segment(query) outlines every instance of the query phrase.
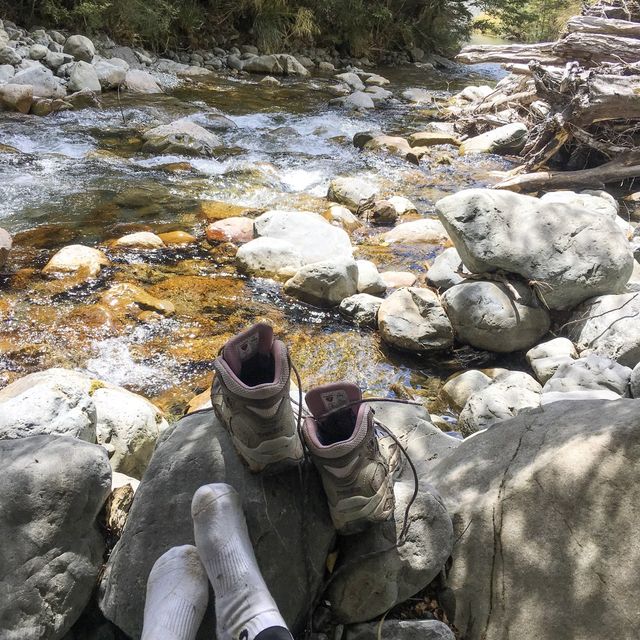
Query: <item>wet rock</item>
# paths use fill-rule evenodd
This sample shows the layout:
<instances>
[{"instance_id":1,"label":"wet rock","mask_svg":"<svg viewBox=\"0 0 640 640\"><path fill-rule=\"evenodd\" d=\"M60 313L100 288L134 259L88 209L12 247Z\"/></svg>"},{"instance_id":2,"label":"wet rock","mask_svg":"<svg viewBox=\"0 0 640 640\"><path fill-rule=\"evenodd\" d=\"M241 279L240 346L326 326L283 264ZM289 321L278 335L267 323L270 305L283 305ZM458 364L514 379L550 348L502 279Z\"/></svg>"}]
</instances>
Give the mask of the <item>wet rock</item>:
<instances>
[{"instance_id":1,"label":"wet rock","mask_svg":"<svg viewBox=\"0 0 640 640\"><path fill-rule=\"evenodd\" d=\"M358 214L366 219L370 224L384 226L392 226L396 222L398 215L394 206L386 200L376 200L372 202L368 202L358 210Z\"/></svg>"},{"instance_id":2,"label":"wet rock","mask_svg":"<svg viewBox=\"0 0 640 640\"><path fill-rule=\"evenodd\" d=\"M398 216L402 216L408 214L417 214L417 207L408 199L402 196L396 196L398 195L394 196L385 199L394 207Z\"/></svg>"},{"instance_id":3,"label":"wet rock","mask_svg":"<svg viewBox=\"0 0 640 640\"><path fill-rule=\"evenodd\" d=\"M460 271L469 273L462 261L457 251L454 247L449 247L437 256L427 271L427 281L432 285L442 290L446 290L456 285L464 282L465 278L459 273Z\"/></svg>"},{"instance_id":4,"label":"wet rock","mask_svg":"<svg viewBox=\"0 0 640 640\"><path fill-rule=\"evenodd\" d=\"M390 84L390 81L386 78L374 73L366 74L365 81L366 85L377 86L384 86Z\"/></svg>"},{"instance_id":5,"label":"wet rock","mask_svg":"<svg viewBox=\"0 0 640 640\"><path fill-rule=\"evenodd\" d=\"M411 151L411 147L406 139L398 136L379 135L374 137L364 144L364 148L370 150L384 150L395 155L405 158Z\"/></svg>"},{"instance_id":6,"label":"wet rock","mask_svg":"<svg viewBox=\"0 0 640 640\"><path fill-rule=\"evenodd\" d=\"M390 244L396 243L409 244L423 244L444 245L450 242L449 236L444 226L438 220L427 218L403 223L398 225L393 229L385 233L383 236L384 241Z\"/></svg>"},{"instance_id":7,"label":"wet rock","mask_svg":"<svg viewBox=\"0 0 640 640\"><path fill-rule=\"evenodd\" d=\"M78 61L82 61L87 63L91 63L95 54L95 48L93 42L87 37L80 35L75 35L68 37L64 44L64 53L71 55Z\"/></svg>"},{"instance_id":8,"label":"wet rock","mask_svg":"<svg viewBox=\"0 0 640 640\"><path fill-rule=\"evenodd\" d=\"M347 96L335 98L330 101L330 105L334 105L353 110L360 110L375 109L375 103L370 95L362 91L356 91Z\"/></svg>"},{"instance_id":9,"label":"wet rock","mask_svg":"<svg viewBox=\"0 0 640 640\"><path fill-rule=\"evenodd\" d=\"M143 135L144 140L143 151L152 154L173 154L195 156L212 156L215 149L221 145L219 138L199 125L187 119L183 118L166 125L162 125L146 131Z\"/></svg>"},{"instance_id":10,"label":"wet rock","mask_svg":"<svg viewBox=\"0 0 640 640\"><path fill-rule=\"evenodd\" d=\"M335 79L336 79L352 88L355 91L364 91L365 86L358 75L352 72L345 72L347 73L336 74Z\"/></svg>"},{"instance_id":11,"label":"wet rock","mask_svg":"<svg viewBox=\"0 0 640 640\"><path fill-rule=\"evenodd\" d=\"M7 261L7 259L13 243L11 235L4 229L0 227L0 268L4 267Z\"/></svg>"},{"instance_id":12,"label":"wet rock","mask_svg":"<svg viewBox=\"0 0 640 640\"><path fill-rule=\"evenodd\" d=\"M369 86L365 91L366 94L370 94L374 104L383 103L388 101L393 97L393 93L378 86Z\"/></svg>"},{"instance_id":13,"label":"wet rock","mask_svg":"<svg viewBox=\"0 0 640 640\"><path fill-rule=\"evenodd\" d=\"M574 310L573 314L569 320L569 335L582 355L593 352L610 358L625 366L634 367L640 362L640 324L637 320L640 316L640 293L628 293L620 295L606 295L593 298Z\"/></svg>"},{"instance_id":14,"label":"wet rock","mask_svg":"<svg viewBox=\"0 0 640 640\"><path fill-rule=\"evenodd\" d=\"M110 264L104 253L94 248L82 245L69 245L59 250L49 261L42 271L45 274L55 274L82 273L89 277L96 277L100 271L102 266L106 266Z\"/></svg>"},{"instance_id":15,"label":"wet rock","mask_svg":"<svg viewBox=\"0 0 640 640\"><path fill-rule=\"evenodd\" d=\"M450 456L434 465L431 480L442 495L455 523L456 548L448 582L456 597L455 626L467 640L502 640L506 629L517 630L520 637L541 640L566 640L592 637L595 629L601 638L625 637L640 622L637 601L640 585L636 567L640 559L638 547L629 543L640 535L638 459L640 423L637 400L620 400L613 402L593 401L582 403L560 402L523 414L461 444ZM615 602L604 618L596 603ZM492 552L497 541L500 552Z\"/></svg>"},{"instance_id":16,"label":"wet rock","mask_svg":"<svg viewBox=\"0 0 640 640\"><path fill-rule=\"evenodd\" d=\"M95 405L92 398L78 383L78 374L62 369L54 369L47 371L28 375L0 390L0 439L11 439L45 435L68 436L95 443L97 418Z\"/></svg>"},{"instance_id":17,"label":"wet rock","mask_svg":"<svg viewBox=\"0 0 640 640\"><path fill-rule=\"evenodd\" d=\"M275 210L266 212L254 220L254 231L257 236L273 238L286 241L295 246L302 258L304 265L324 260L329 256L335 260L352 258L353 249L348 234L343 230L329 224L323 217L316 213L301 211L282 211Z\"/></svg>"},{"instance_id":18,"label":"wet rock","mask_svg":"<svg viewBox=\"0 0 640 640\"><path fill-rule=\"evenodd\" d=\"M183 418L158 447L138 489L121 539L110 557L102 584L100 605L105 615L130 637L140 637L145 597L145 584L153 564L160 555L173 546L194 543L190 508L193 495L200 486L214 482L228 482L240 493L252 543L266 583L288 625L295 633L305 624L307 608L314 599L323 577L325 560L334 538L334 534L320 482L313 468L304 474L305 484L301 487L296 469L274 476L251 474L241 461L230 440L228 433L210 410L193 414ZM215 628L213 599L211 599L203 630Z\"/></svg>"},{"instance_id":19,"label":"wet rock","mask_svg":"<svg viewBox=\"0 0 640 640\"><path fill-rule=\"evenodd\" d=\"M308 303L322 307L330 307L337 306L343 299L357 294L358 270L356 262L352 260L332 260L316 262L301 267L292 278L284 284L284 293Z\"/></svg>"},{"instance_id":20,"label":"wet rock","mask_svg":"<svg viewBox=\"0 0 640 640\"><path fill-rule=\"evenodd\" d=\"M385 299L379 311L378 318L379 329L381 337L386 343L403 350L418 352L447 349L453 345L453 330L449 321L436 294L429 289L410 287L397 290Z\"/></svg>"},{"instance_id":21,"label":"wet rock","mask_svg":"<svg viewBox=\"0 0 640 640\"><path fill-rule=\"evenodd\" d=\"M485 153L504 154L517 153L524 147L528 134L528 129L523 123L511 123L503 126L480 135L466 140L460 144L460 154L464 155Z\"/></svg>"},{"instance_id":22,"label":"wet rock","mask_svg":"<svg viewBox=\"0 0 640 640\"><path fill-rule=\"evenodd\" d=\"M554 374L561 365L567 364L578 358L578 354L572 342L565 338L556 338L549 341L542 343L531 349L526 354L527 360L539 382L544 385Z\"/></svg>"},{"instance_id":23,"label":"wet rock","mask_svg":"<svg viewBox=\"0 0 640 640\"><path fill-rule=\"evenodd\" d=\"M0 85L0 105L4 109L10 111L16 111L25 114L29 112L33 101L33 87L26 85L10 84Z\"/></svg>"},{"instance_id":24,"label":"wet rock","mask_svg":"<svg viewBox=\"0 0 640 640\"><path fill-rule=\"evenodd\" d=\"M365 293L359 293L343 299L339 306L341 314L354 320L356 324L375 328L377 325L377 314L384 299Z\"/></svg>"},{"instance_id":25,"label":"wet rock","mask_svg":"<svg viewBox=\"0 0 640 640\"><path fill-rule=\"evenodd\" d=\"M385 620L381 625L377 622L347 626L345 630L345 640L378 640L381 627L382 638L392 638L396 640L455 640L455 636L448 626L437 620Z\"/></svg>"},{"instance_id":26,"label":"wet rock","mask_svg":"<svg viewBox=\"0 0 640 640\"><path fill-rule=\"evenodd\" d=\"M242 70L254 73L263 73L271 75L293 75L303 77L309 76L309 71L302 65L298 61L294 56L286 54L274 54L270 55L256 56L242 63Z\"/></svg>"},{"instance_id":27,"label":"wet rock","mask_svg":"<svg viewBox=\"0 0 640 640\"><path fill-rule=\"evenodd\" d=\"M5 46L4 47L0 46L0 64L5 65L10 65L15 66L20 64L23 58L16 52L14 48L9 47Z\"/></svg>"},{"instance_id":28,"label":"wet rock","mask_svg":"<svg viewBox=\"0 0 640 640\"><path fill-rule=\"evenodd\" d=\"M96 522L98 514L110 491L111 472L105 451L100 447L67 437L37 436L23 439L0 442L0 456L3 461L3 488L0 498L0 535L2 539L2 577L0 581L0 624L5 638L63 638L88 604L102 565L105 544Z\"/></svg>"},{"instance_id":29,"label":"wet rock","mask_svg":"<svg viewBox=\"0 0 640 640\"><path fill-rule=\"evenodd\" d=\"M281 83L277 79L272 76L266 76L260 80L260 84L264 86L274 87L281 86Z\"/></svg>"},{"instance_id":30,"label":"wet rock","mask_svg":"<svg viewBox=\"0 0 640 640\"><path fill-rule=\"evenodd\" d=\"M232 242L238 244L249 242L254 239L254 225L252 219L244 217L231 217L209 224L206 229L206 236L208 241L212 243L225 242Z\"/></svg>"},{"instance_id":31,"label":"wet rock","mask_svg":"<svg viewBox=\"0 0 640 640\"><path fill-rule=\"evenodd\" d=\"M459 417L458 426L462 434L466 436L513 417L526 410L540 406L542 389L539 383L532 377L525 373L512 371L498 375L491 384L470 396Z\"/></svg>"},{"instance_id":32,"label":"wet rock","mask_svg":"<svg viewBox=\"0 0 640 640\"><path fill-rule=\"evenodd\" d=\"M298 248L288 241L270 237L261 237L250 241L240 247L236 255L236 260L239 268L243 271L257 276L268 277L288 278L294 275L304 264L303 257Z\"/></svg>"},{"instance_id":33,"label":"wet rock","mask_svg":"<svg viewBox=\"0 0 640 640\"><path fill-rule=\"evenodd\" d=\"M443 305L453 327L456 337L460 342L482 349L494 352L506 353L527 349L534 345L549 331L550 319L548 312L538 302L533 293L526 285L517 282L507 283L484 281L467 281L452 287L445 292L442 298Z\"/></svg>"},{"instance_id":34,"label":"wet rock","mask_svg":"<svg viewBox=\"0 0 640 640\"><path fill-rule=\"evenodd\" d=\"M409 272L399 271L386 271L384 272L380 272L380 276L382 280L388 288L396 289L402 287L411 287L416 283L417 279L415 275Z\"/></svg>"},{"instance_id":35,"label":"wet rock","mask_svg":"<svg viewBox=\"0 0 640 640\"><path fill-rule=\"evenodd\" d=\"M560 365L552 377L545 383L542 393L542 405L565 399L577 400L594 399L610 399L615 400L621 397L629 395L629 386L632 370L606 357L593 354Z\"/></svg>"},{"instance_id":36,"label":"wet rock","mask_svg":"<svg viewBox=\"0 0 640 640\"><path fill-rule=\"evenodd\" d=\"M122 282L111 286L100 298L102 304L107 308L111 310L118 315L130 315L137 316L143 311L153 311L165 316L169 316L175 314L175 307L170 301L157 298L138 286L127 282Z\"/></svg>"},{"instance_id":37,"label":"wet rock","mask_svg":"<svg viewBox=\"0 0 640 640\"><path fill-rule=\"evenodd\" d=\"M157 440L168 427L167 423L162 414L155 406L144 398L119 387L101 386L93 391L92 398L96 408L97 418L96 432L97 442L106 448L109 453L109 462L114 470L138 479L142 478L152 456Z\"/></svg>"},{"instance_id":38,"label":"wet rock","mask_svg":"<svg viewBox=\"0 0 640 640\"><path fill-rule=\"evenodd\" d=\"M373 262L366 260L357 260L358 272L358 293L372 294L373 295L385 293L387 286L381 278L376 266Z\"/></svg>"},{"instance_id":39,"label":"wet rock","mask_svg":"<svg viewBox=\"0 0 640 640\"><path fill-rule=\"evenodd\" d=\"M126 88L133 93L147 94L162 93L162 90L153 76L148 72L136 69L131 69L126 72L125 81Z\"/></svg>"},{"instance_id":40,"label":"wet rock","mask_svg":"<svg viewBox=\"0 0 640 640\"><path fill-rule=\"evenodd\" d=\"M197 238L191 234L184 231L177 230L158 234L158 236L166 246L177 246L191 244L197 242Z\"/></svg>"},{"instance_id":41,"label":"wet rock","mask_svg":"<svg viewBox=\"0 0 640 640\"><path fill-rule=\"evenodd\" d=\"M72 67L69 80L68 89L73 92L87 90L98 93L101 93L101 84L93 66L86 62L77 62Z\"/></svg>"},{"instance_id":42,"label":"wet rock","mask_svg":"<svg viewBox=\"0 0 640 640\"><path fill-rule=\"evenodd\" d=\"M127 69L117 65L113 64L109 61L105 60L100 60L93 66L102 89L111 89L116 88L123 84L125 81Z\"/></svg>"},{"instance_id":43,"label":"wet rock","mask_svg":"<svg viewBox=\"0 0 640 640\"><path fill-rule=\"evenodd\" d=\"M378 187L370 182L360 178L350 177L340 177L332 180L330 184L327 197L328 199L343 205L355 212L363 201L367 200L378 193Z\"/></svg>"},{"instance_id":44,"label":"wet rock","mask_svg":"<svg viewBox=\"0 0 640 640\"><path fill-rule=\"evenodd\" d=\"M435 131L426 131L422 132L418 132L410 135L408 140L411 147L427 147L444 144L457 146L461 144L459 139L454 133Z\"/></svg>"},{"instance_id":45,"label":"wet rock","mask_svg":"<svg viewBox=\"0 0 640 640\"><path fill-rule=\"evenodd\" d=\"M141 231L143 232L137 232L120 237L114 242L114 246L122 248L157 249L165 247L165 244L159 236L151 232Z\"/></svg>"},{"instance_id":46,"label":"wet rock","mask_svg":"<svg viewBox=\"0 0 640 640\"><path fill-rule=\"evenodd\" d=\"M412 88L402 91L402 97L406 100L415 104L429 104L433 102L433 95L428 91L424 89L418 88Z\"/></svg>"},{"instance_id":47,"label":"wet rock","mask_svg":"<svg viewBox=\"0 0 640 640\"><path fill-rule=\"evenodd\" d=\"M50 70L41 65L17 72L12 79L12 84L29 85L33 86L33 93L34 97L52 98L63 98L66 94L66 90L60 79L53 75Z\"/></svg>"},{"instance_id":48,"label":"wet rock","mask_svg":"<svg viewBox=\"0 0 640 640\"><path fill-rule=\"evenodd\" d=\"M379 131L364 131L356 133L353 137L353 145L357 148L361 149L364 148L366 144L375 138L384 135Z\"/></svg>"},{"instance_id":49,"label":"wet rock","mask_svg":"<svg viewBox=\"0 0 640 640\"><path fill-rule=\"evenodd\" d=\"M453 241L465 265L473 272L479 273L501 269L518 274L537 283L539 292L550 309L569 309L590 297L604 293L614 293L623 289L633 270L633 258L627 240L614 221L607 216L583 209L541 202L529 196L486 189L471 189L446 197L436 203L436 211Z\"/></svg>"},{"instance_id":50,"label":"wet rock","mask_svg":"<svg viewBox=\"0 0 640 640\"><path fill-rule=\"evenodd\" d=\"M492 378L480 371L476 370L469 370L451 377L446 381L441 390L441 394L444 398L454 410L460 412L464 407L471 396L489 386L492 382Z\"/></svg>"},{"instance_id":51,"label":"wet rock","mask_svg":"<svg viewBox=\"0 0 640 640\"><path fill-rule=\"evenodd\" d=\"M363 223L347 208L341 205L331 205L328 210L323 213L322 216L331 223L344 229L347 231L353 231L363 226Z\"/></svg>"}]
</instances>

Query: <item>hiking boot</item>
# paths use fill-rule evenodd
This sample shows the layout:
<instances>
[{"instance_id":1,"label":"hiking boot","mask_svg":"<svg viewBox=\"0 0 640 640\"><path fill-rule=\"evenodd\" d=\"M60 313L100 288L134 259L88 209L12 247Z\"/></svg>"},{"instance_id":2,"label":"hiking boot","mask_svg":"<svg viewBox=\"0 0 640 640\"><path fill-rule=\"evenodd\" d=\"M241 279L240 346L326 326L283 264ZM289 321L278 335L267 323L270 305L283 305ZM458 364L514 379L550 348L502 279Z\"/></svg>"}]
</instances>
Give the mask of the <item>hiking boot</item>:
<instances>
[{"instance_id":1,"label":"hiking boot","mask_svg":"<svg viewBox=\"0 0 640 640\"><path fill-rule=\"evenodd\" d=\"M227 429L237 450L252 472L276 472L284 468L298 464L303 459L303 450L296 428L296 422L289 397L290 381L290 365L287 348L282 341L274 340L272 326L259 322L227 342L214 362L216 375L212 387L212 405L217 416Z\"/></svg>"},{"instance_id":2,"label":"hiking boot","mask_svg":"<svg viewBox=\"0 0 640 640\"><path fill-rule=\"evenodd\" d=\"M339 533L349 534L361 531L371 523L388 520L394 509L393 479L388 460L382 452L383 445L396 468L400 459L400 451L390 446L388 434L375 423L371 406L359 402L362 398L360 390L356 385L342 382L314 388L306 394L306 403L313 417L306 417L303 426L303 437L312 459L321 476L333 522ZM341 410L340 407L354 403Z\"/></svg>"}]
</instances>

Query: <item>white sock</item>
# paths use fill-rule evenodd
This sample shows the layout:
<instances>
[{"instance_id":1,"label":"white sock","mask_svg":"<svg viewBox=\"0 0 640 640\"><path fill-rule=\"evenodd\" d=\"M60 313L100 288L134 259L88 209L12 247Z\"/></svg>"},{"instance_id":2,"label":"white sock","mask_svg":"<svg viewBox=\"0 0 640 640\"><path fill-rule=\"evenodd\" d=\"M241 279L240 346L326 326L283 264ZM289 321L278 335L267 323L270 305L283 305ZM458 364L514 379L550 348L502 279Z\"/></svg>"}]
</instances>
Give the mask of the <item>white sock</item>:
<instances>
[{"instance_id":1,"label":"white sock","mask_svg":"<svg viewBox=\"0 0 640 640\"><path fill-rule=\"evenodd\" d=\"M204 615L208 601L208 587L207 576L195 547L190 544L172 548L160 557L155 563L148 578L144 617L144 625L141 640L194 640Z\"/></svg>"},{"instance_id":2,"label":"white sock","mask_svg":"<svg viewBox=\"0 0 640 640\"><path fill-rule=\"evenodd\" d=\"M192 513L197 550L214 590L218 640L252 640L264 629L275 626L286 628L286 624L268 590L258 566L248 532L239 496L231 486L220 483L201 486L195 494L192 503Z\"/></svg>"}]
</instances>

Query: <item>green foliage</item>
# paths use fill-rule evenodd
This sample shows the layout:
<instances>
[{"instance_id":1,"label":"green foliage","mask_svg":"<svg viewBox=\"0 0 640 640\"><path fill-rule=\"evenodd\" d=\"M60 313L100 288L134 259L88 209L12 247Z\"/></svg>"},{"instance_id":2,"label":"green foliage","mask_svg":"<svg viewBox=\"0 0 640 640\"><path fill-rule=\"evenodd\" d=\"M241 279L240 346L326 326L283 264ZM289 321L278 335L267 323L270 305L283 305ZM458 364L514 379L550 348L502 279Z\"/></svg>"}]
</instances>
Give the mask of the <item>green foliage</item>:
<instances>
[{"instance_id":1,"label":"green foliage","mask_svg":"<svg viewBox=\"0 0 640 640\"><path fill-rule=\"evenodd\" d=\"M527 42L536 42L556 40L564 28L568 18L579 13L582 5L581 0L483 0L479 3L487 12L474 21L474 27L482 31Z\"/></svg>"},{"instance_id":2,"label":"green foliage","mask_svg":"<svg viewBox=\"0 0 640 640\"><path fill-rule=\"evenodd\" d=\"M235 33L246 34L262 51L280 51L304 45L335 46L343 54L372 56L390 49L406 49L417 46L429 51L449 53L468 32L470 17L465 0L97 0L0 0L0 14L28 27L37 23L89 33L104 31L116 39L161 50L168 48L206 46L211 37ZM516 0L496 0L503 3Z\"/></svg>"}]
</instances>

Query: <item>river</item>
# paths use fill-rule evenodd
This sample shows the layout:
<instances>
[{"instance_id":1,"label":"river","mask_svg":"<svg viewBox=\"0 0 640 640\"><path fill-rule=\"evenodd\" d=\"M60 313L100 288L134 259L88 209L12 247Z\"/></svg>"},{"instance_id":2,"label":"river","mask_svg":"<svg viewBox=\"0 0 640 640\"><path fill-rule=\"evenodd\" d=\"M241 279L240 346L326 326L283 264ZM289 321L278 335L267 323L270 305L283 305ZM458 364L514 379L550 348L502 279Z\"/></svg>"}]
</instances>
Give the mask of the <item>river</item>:
<instances>
[{"instance_id":1,"label":"river","mask_svg":"<svg viewBox=\"0 0 640 640\"><path fill-rule=\"evenodd\" d=\"M459 157L453 147L440 147L418 167L381 152L362 152L351 144L355 132L376 129L406 136L437 115L431 110L400 100L361 116L328 107L330 78L285 79L281 87L268 88L258 84L259 77L235 78L219 76L205 85L188 85L159 96L103 95L101 107L59 113L45 118L0 113L0 224L14 235L14 252L0 286L0 386L32 371L58 366L78 368L147 396L173 417L183 414L189 399L209 386L212 361L227 338L258 318L270 321L288 344L307 386L343 378L354 381L373 394L390 395L400 386L423 398L431 410L446 412L436 397L442 378L471 364L497 364L496 357L466 349L436 356L416 357L388 349L373 330L357 328L332 311L322 311L285 297L276 282L238 274L229 245L210 246L204 237L203 202L212 200L245 207L324 211L328 184L334 176L357 175L376 181L384 192L409 197L423 216L432 216L436 199L466 187L486 186L497 180L493 172L510 168L509 161L493 157ZM224 152L213 160L141 154L141 131L186 116L207 127L216 128L219 114L227 117L237 126L216 132L224 141ZM114 282L131 282L176 305L174 317L144 324L122 315L115 324L101 315L95 302ZM105 249L113 264L88 284L45 278L40 271L56 249L75 242ZM381 230L369 228L352 236L357 256L372 259L380 270L409 270L424 278L426 262L440 251L439 247L383 246L374 238ZM398 97L406 87L423 87L445 96L467 85L495 81L495 70L489 67L470 73L437 74L422 67L374 70L392 81L388 88ZM113 251L108 241L137 230L190 232L200 239L196 244L153 251Z\"/></svg>"}]
</instances>

